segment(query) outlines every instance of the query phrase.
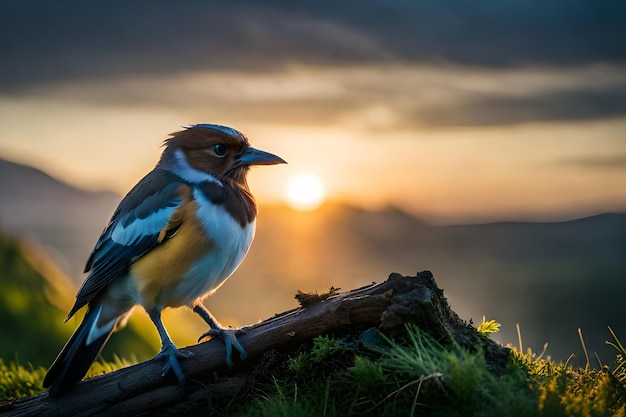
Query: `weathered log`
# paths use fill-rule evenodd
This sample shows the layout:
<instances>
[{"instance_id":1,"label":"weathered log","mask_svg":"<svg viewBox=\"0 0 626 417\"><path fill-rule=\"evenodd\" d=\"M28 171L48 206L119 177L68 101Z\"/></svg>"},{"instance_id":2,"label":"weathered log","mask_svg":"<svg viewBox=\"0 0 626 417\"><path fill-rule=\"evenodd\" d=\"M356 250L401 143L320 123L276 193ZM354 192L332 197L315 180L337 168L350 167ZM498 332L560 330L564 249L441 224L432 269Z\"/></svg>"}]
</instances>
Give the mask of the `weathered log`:
<instances>
[{"instance_id":1,"label":"weathered log","mask_svg":"<svg viewBox=\"0 0 626 417\"><path fill-rule=\"evenodd\" d=\"M0 411L1 416L88 416L106 414L120 417L148 413L175 404L180 401L228 395L232 397L246 385L246 376L236 368L247 368L259 361L265 352L293 348L319 335L356 328L377 328L387 333L402 329L404 323L413 323L441 341L454 341L472 350L481 349L485 352L487 362L495 368L502 367L508 358L508 349L480 335L452 311L430 272L426 271L411 278L392 273L385 282L342 293L331 293L328 299L312 305L283 313L258 324L247 327L239 339L248 354L245 365L237 361L234 370L229 370L225 363L224 344L219 340L213 340L183 349L195 355L181 363L188 380L184 394L173 377L162 377L163 362L152 360L83 381L61 395L51 396L47 393L1 406Z\"/></svg>"}]
</instances>

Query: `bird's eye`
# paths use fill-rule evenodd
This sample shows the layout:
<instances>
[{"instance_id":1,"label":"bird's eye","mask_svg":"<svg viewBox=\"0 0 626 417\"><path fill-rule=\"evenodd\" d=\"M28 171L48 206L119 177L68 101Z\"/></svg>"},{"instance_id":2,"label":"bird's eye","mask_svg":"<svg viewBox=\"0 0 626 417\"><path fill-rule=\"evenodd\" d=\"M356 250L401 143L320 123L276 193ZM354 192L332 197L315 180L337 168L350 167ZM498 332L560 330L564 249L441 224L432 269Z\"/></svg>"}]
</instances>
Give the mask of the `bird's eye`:
<instances>
[{"instance_id":1,"label":"bird's eye","mask_svg":"<svg viewBox=\"0 0 626 417\"><path fill-rule=\"evenodd\" d=\"M226 155L226 146L223 144L219 143L219 144L214 145L213 149L216 155L220 157L222 157Z\"/></svg>"}]
</instances>

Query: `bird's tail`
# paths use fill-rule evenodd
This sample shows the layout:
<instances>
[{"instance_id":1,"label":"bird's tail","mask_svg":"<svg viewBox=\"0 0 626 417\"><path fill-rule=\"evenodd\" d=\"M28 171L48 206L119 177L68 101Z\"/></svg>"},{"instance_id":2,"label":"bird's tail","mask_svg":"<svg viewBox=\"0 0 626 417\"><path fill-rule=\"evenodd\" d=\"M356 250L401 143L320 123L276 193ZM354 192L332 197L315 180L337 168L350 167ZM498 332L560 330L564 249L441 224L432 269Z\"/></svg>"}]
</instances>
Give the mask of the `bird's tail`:
<instances>
[{"instance_id":1,"label":"bird's tail","mask_svg":"<svg viewBox=\"0 0 626 417\"><path fill-rule=\"evenodd\" d=\"M99 327L98 320L102 311L103 304L101 300L89 305L87 312L81 324L63 348L48 371L43 382L43 387L48 388L51 394L61 392L84 377L91 365L99 354L115 328L116 319Z\"/></svg>"}]
</instances>

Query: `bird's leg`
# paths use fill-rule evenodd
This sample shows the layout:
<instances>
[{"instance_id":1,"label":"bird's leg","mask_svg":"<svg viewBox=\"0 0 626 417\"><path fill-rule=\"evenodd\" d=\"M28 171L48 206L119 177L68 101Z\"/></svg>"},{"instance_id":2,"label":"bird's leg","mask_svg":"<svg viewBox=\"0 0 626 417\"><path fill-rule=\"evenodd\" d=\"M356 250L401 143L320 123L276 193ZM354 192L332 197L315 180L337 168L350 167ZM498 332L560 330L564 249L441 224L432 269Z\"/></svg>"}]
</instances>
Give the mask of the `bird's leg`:
<instances>
[{"instance_id":1,"label":"bird's leg","mask_svg":"<svg viewBox=\"0 0 626 417\"><path fill-rule=\"evenodd\" d=\"M193 352L183 352L177 349L177 348L171 339L161 320L161 308L151 308L147 310L150 317L157 329L161 340L162 346L160 351L154 359L160 359L165 357L166 363L162 371L164 376L171 370L175 375L181 387L184 387L185 381L185 376L178 360L179 358L183 359L193 356Z\"/></svg>"},{"instance_id":2,"label":"bird's leg","mask_svg":"<svg viewBox=\"0 0 626 417\"><path fill-rule=\"evenodd\" d=\"M234 347L239 353L240 357L245 360L247 356L247 353L237 339L237 335L244 331L240 329L227 329L221 326L221 325L213 315L200 302L193 307L193 311L203 318L210 328L212 328L199 337L198 341L199 341L208 336L215 336L220 338L224 341L226 350L226 361L229 368L233 368L232 355L232 348Z\"/></svg>"}]
</instances>

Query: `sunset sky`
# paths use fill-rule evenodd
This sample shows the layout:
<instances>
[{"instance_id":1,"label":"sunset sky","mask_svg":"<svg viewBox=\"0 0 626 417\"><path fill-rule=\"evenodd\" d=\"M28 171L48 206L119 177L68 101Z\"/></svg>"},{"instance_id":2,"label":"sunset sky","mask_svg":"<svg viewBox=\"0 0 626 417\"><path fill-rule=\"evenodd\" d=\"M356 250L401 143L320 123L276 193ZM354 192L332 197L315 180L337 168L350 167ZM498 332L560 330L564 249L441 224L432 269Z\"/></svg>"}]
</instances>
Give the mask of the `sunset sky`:
<instances>
[{"instance_id":1,"label":"sunset sky","mask_svg":"<svg viewBox=\"0 0 626 417\"><path fill-rule=\"evenodd\" d=\"M0 3L0 157L37 166L56 177L81 186L125 192L156 164L163 140L182 125L197 123L223 123L244 132L254 146L281 155L290 165L255 170L250 177L251 189L262 203L281 202L290 179L298 173L313 173L324 183L328 199L374 208L394 204L435 223L499 220L553 220L626 209L626 3L618 1L595 2L562 0L548 2L428 1L261 2L161 1L53 2L29 0Z\"/></svg>"}]
</instances>

